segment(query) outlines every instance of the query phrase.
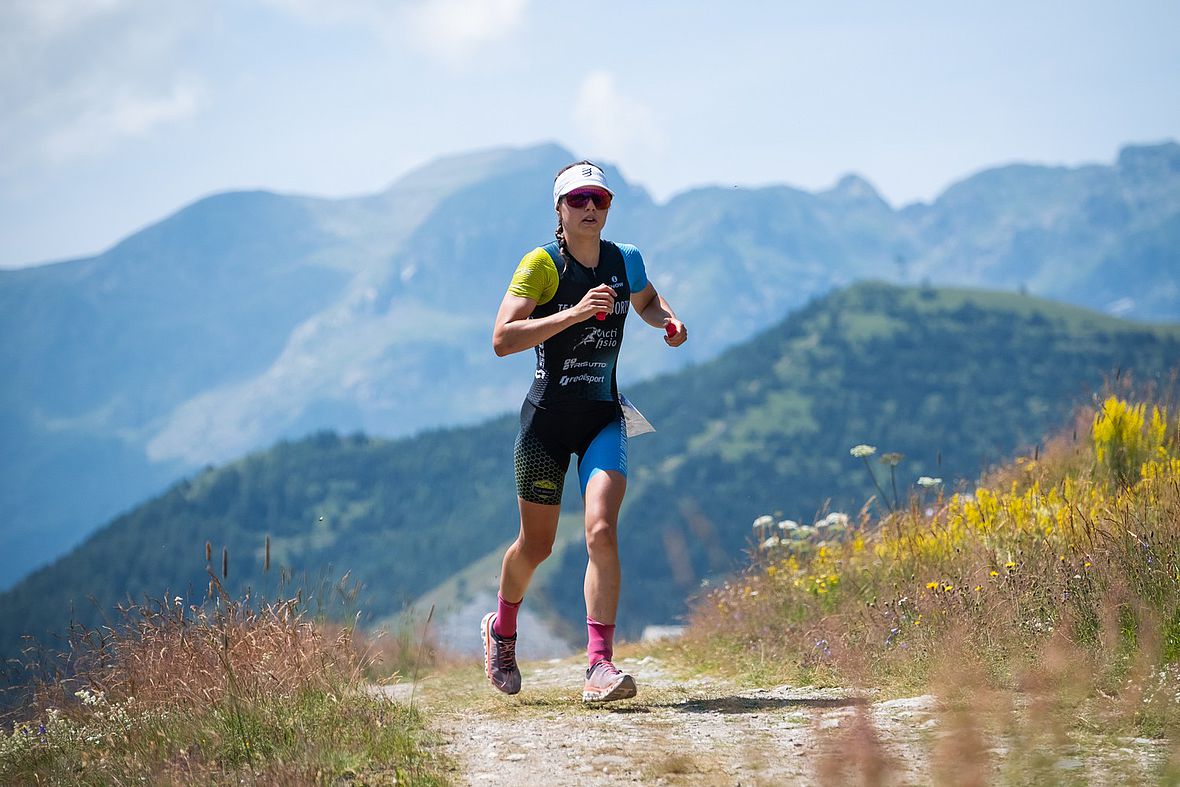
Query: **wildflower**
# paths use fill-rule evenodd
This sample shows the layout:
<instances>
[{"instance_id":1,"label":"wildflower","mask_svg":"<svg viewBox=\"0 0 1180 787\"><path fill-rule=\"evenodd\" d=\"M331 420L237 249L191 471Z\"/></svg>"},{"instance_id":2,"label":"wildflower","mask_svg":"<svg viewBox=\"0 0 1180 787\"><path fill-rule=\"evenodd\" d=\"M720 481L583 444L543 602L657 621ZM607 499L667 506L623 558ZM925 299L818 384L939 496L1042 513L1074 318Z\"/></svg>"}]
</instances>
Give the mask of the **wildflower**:
<instances>
[{"instance_id":1,"label":"wildflower","mask_svg":"<svg viewBox=\"0 0 1180 787\"><path fill-rule=\"evenodd\" d=\"M937 477L922 476L917 479L917 484L925 488L930 488L938 486L942 484L942 479Z\"/></svg>"},{"instance_id":2,"label":"wildflower","mask_svg":"<svg viewBox=\"0 0 1180 787\"><path fill-rule=\"evenodd\" d=\"M873 455L878 450L874 446L863 444L858 444L851 449L850 453L853 457L860 458L864 458Z\"/></svg>"},{"instance_id":3,"label":"wildflower","mask_svg":"<svg viewBox=\"0 0 1180 787\"><path fill-rule=\"evenodd\" d=\"M880 461L884 464L886 464L892 467L896 467L904 457L904 454L897 452L891 452L883 454L880 458Z\"/></svg>"},{"instance_id":4,"label":"wildflower","mask_svg":"<svg viewBox=\"0 0 1180 787\"><path fill-rule=\"evenodd\" d=\"M994 570L990 570L992 571L989 571L989 576L994 578L998 576L998 571Z\"/></svg>"},{"instance_id":5,"label":"wildflower","mask_svg":"<svg viewBox=\"0 0 1180 787\"><path fill-rule=\"evenodd\" d=\"M762 544L762 549L770 549L781 545L782 541L778 536L769 536Z\"/></svg>"},{"instance_id":6,"label":"wildflower","mask_svg":"<svg viewBox=\"0 0 1180 787\"><path fill-rule=\"evenodd\" d=\"M953 589L953 585L949 584L944 584L942 587L943 592L951 592Z\"/></svg>"},{"instance_id":7,"label":"wildflower","mask_svg":"<svg viewBox=\"0 0 1180 787\"><path fill-rule=\"evenodd\" d=\"M978 585L974 587L974 591L977 592L981 592L983 588L982 589L982 585Z\"/></svg>"},{"instance_id":8,"label":"wildflower","mask_svg":"<svg viewBox=\"0 0 1180 787\"><path fill-rule=\"evenodd\" d=\"M792 532L792 537L798 540L805 540L815 533L815 528L808 526L800 526Z\"/></svg>"},{"instance_id":9,"label":"wildflower","mask_svg":"<svg viewBox=\"0 0 1180 787\"><path fill-rule=\"evenodd\" d=\"M828 527L838 529L842 529L848 526L849 519L846 514L839 512L831 512L822 520L816 523L816 527Z\"/></svg>"},{"instance_id":10,"label":"wildflower","mask_svg":"<svg viewBox=\"0 0 1180 787\"><path fill-rule=\"evenodd\" d=\"M1009 561L1005 563L1005 568L1010 572L1014 572L1016 568L1016 563L1013 561Z\"/></svg>"},{"instance_id":11,"label":"wildflower","mask_svg":"<svg viewBox=\"0 0 1180 787\"><path fill-rule=\"evenodd\" d=\"M933 590L938 588L939 583L936 581L931 581L926 584L927 589Z\"/></svg>"},{"instance_id":12,"label":"wildflower","mask_svg":"<svg viewBox=\"0 0 1180 787\"><path fill-rule=\"evenodd\" d=\"M764 515L755 519L752 526L755 530L769 527L774 524L774 518L768 515Z\"/></svg>"},{"instance_id":13,"label":"wildflower","mask_svg":"<svg viewBox=\"0 0 1180 787\"><path fill-rule=\"evenodd\" d=\"M783 531L799 529L799 523L792 520L786 519L778 522L777 527Z\"/></svg>"}]
</instances>

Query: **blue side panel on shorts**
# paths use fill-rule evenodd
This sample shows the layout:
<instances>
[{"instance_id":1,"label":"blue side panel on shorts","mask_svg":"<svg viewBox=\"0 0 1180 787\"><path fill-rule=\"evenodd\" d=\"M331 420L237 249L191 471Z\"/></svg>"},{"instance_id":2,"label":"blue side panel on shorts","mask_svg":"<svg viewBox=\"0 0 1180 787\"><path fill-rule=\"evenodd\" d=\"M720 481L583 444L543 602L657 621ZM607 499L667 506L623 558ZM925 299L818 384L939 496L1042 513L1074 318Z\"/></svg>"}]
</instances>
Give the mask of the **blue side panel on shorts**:
<instances>
[{"instance_id":1,"label":"blue side panel on shorts","mask_svg":"<svg viewBox=\"0 0 1180 787\"><path fill-rule=\"evenodd\" d=\"M628 282L631 293L638 293L647 286L648 281L642 256L638 248L631 244L616 244L623 256L627 273Z\"/></svg>"},{"instance_id":2,"label":"blue side panel on shorts","mask_svg":"<svg viewBox=\"0 0 1180 787\"><path fill-rule=\"evenodd\" d=\"M582 496L585 497L587 486L590 479L595 472L614 470L627 475L627 437L624 419L620 417L606 425L592 441L578 465L579 480Z\"/></svg>"}]
</instances>

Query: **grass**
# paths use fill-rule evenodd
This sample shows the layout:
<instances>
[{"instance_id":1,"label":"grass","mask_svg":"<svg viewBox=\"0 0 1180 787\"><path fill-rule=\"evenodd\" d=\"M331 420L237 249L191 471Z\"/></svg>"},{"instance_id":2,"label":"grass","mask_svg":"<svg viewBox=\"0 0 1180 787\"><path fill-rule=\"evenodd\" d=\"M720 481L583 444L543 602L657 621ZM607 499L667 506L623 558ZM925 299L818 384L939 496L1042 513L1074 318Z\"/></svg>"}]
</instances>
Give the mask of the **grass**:
<instances>
[{"instance_id":1,"label":"grass","mask_svg":"<svg viewBox=\"0 0 1180 787\"><path fill-rule=\"evenodd\" d=\"M971 494L947 494L935 478L879 518L867 507L852 518L835 513L810 526L763 517L755 522L756 557L744 573L699 601L686 636L673 652L680 661L745 682L844 685L884 698L933 692L939 700L942 728L951 732L931 742L932 773L962 784L1045 779L1062 783L1084 783L1096 776L1167 781L1180 778L1180 445L1180 424L1162 406L1111 397L1036 452L988 474ZM832 783L848 777L877 780L890 766L868 720L841 734L855 737L823 772ZM1136 740L1140 754L1123 763L1106 762L1100 752L1123 749ZM870 456L871 447L858 447L857 456Z\"/></svg>"},{"instance_id":2,"label":"grass","mask_svg":"<svg viewBox=\"0 0 1180 787\"><path fill-rule=\"evenodd\" d=\"M1038 450L988 474L971 493L950 494L934 478L877 517L871 504L850 517L835 511L809 526L759 517L753 532L759 546L748 569L698 601L687 634L678 643L619 647L619 658L653 656L690 673L688 680L644 688L640 698L608 707L582 705L576 659L512 699L491 692L478 665L456 666L422 680L419 706L505 722L536 720L605 726L607 716L666 724L671 739L685 731L660 711L747 713L788 710L808 716L837 706L824 702L763 701L734 692L734 685L796 684L841 687L854 697L837 703L848 720L830 728L816 722L816 778L828 784L887 782L905 768L863 696L875 699L932 694L938 723L921 737L935 783L1180 783L1180 423L1161 406L1111 398ZM36 689L0 740L0 783L442 784L454 767L441 756L419 710L374 695L371 683L409 672L418 659L413 634L375 640L306 616L295 598L268 603L226 597L213 574L209 597L198 605L170 598L126 609L120 626L76 632L58 661L40 663ZM634 762L646 780L711 778L719 764L706 756L660 745ZM879 486L884 497L894 494L891 478ZM691 673L724 678L693 683Z\"/></svg>"},{"instance_id":3,"label":"grass","mask_svg":"<svg viewBox=\"0 0 1180 787\"><path fill-rule=\"evenodd\" d=\"M214 576L209 600L187 607L179 598L125 608L120 626L73 632L69 646L52 661L32 664L39 675L26 702L13 714L11 731L0 736L0 784L125 784L130 783L285 784L355 783L443 785L446 762L431 750L434 743L420 711L377 695L368 689L373 678L397 679L382 665L407 663L407 639L362 640L350 629L307 618L294 598L269 604L226 598Z\"/></svg>"}]
</instances>

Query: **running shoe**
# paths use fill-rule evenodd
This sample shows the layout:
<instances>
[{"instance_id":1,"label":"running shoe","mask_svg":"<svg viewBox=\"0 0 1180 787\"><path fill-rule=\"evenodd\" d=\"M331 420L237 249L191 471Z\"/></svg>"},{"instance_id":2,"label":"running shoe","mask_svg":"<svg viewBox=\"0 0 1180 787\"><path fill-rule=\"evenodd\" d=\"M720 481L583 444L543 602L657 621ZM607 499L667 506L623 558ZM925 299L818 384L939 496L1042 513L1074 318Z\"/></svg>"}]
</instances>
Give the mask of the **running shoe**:
<instances>
[{"instance_id":1,"label":"running shoe","mask_svg":"<svg viewBox=\"0 0 1180 787\"><path fill-rule=\"evenodd\" d=\"M496 616L493 611L484 616L481 625L485 656L485 673L491 682L499 691L511 695L517 694L521 687L521 674L517 666L515 652L517 638L515 634L510 637L500 637L492 627Z\"/></svg>"},{"instance_id":2,"label":"running shoe","mask_svg":"<svg viewBox=\"0 0 1180 787\"><path fill-rule=\"evenodd\" d=\"M633 677L621 671L609 660L602 660L586 671L586 680L583 692L583 701L588 702L605 702L634 697L637 691L636 684Z\"/></svg>"}]
</instances>

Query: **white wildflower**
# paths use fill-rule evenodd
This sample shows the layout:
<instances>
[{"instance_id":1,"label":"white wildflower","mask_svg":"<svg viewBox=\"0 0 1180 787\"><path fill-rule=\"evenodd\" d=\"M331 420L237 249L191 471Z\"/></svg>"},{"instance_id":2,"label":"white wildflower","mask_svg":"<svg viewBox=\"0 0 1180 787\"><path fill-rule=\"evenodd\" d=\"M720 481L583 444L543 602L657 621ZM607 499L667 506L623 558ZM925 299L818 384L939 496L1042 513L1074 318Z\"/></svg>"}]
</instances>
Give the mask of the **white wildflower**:
<instances>
[{"instance_id":1,"label":"white wildflower","mask_svg":"<svg viewBox=\"0 0 1180 787\"><path fill-rule=\"evenodd\" d=\"M930 488L943 484L942 478L926 476L922 476L917 479L917 484L925 488Z\"/></svg>"},{"instance_id":2,"label":"white wildflower","mask_svg":"<svg viewBox=\"0 0 1180 787\"><path fill-rule=\"evenodd\" d=\"M786 519L778 522L777 527L783 531L791 531L799 528L799 523L793 520Z\"/></svg>"},{"instance_id":3,"label":"white wildflower","mask_svg":"<svg viewBox=\"0 0 1180 787\"><path fill-rule=\"evenodd\" d=\"M759 529L771 527L774 523L774 518L768 515L763 515L754 520L753 525L753 529Z\"/></svg>"},{"instance_id":4,"label":"white wildflower","mask_svg":"<svg viewBox=\"0 0 1180 787\"><path fill-rule=\"evenodd\" d=\"M858 444L851 449L850 453L853 457L862 458L873 455L876 451L876 447L865 444Z\"/></svg>"},{"instance_id":5,"label":"white wildflower","mask_svg":"<svg viewBox=\"0 0 1180 787\"><path fill-rule=\"evenodd\" d=\"M105 704L105 697L102 691L92 691L86 688L83 688L75 692L75 696L79 698L86 706L96 707Z\"/></svg>"},{"instance_id":6,"label":"white wildflower","mask_svg":"<svg viewBox=\"0 0 1180 787\"><path fill-rule=\"evenodd\" d=\"M782 541L778 536L769 536L762 544L762 549L770 549L781 545Z\"/></svg>"},{"instance_id":7,"label":"white wildflower","mask_svg":"<svg viewBox=\"0 0 1180 787\"><path fill-rule=\"evenodd\" d=\"M849 523L849 517L845 514L841 512L831 512L824 518L823 522L825 522L827 527L837 529L842 529L847 527Z\"/></svg>"}]
</instances>

